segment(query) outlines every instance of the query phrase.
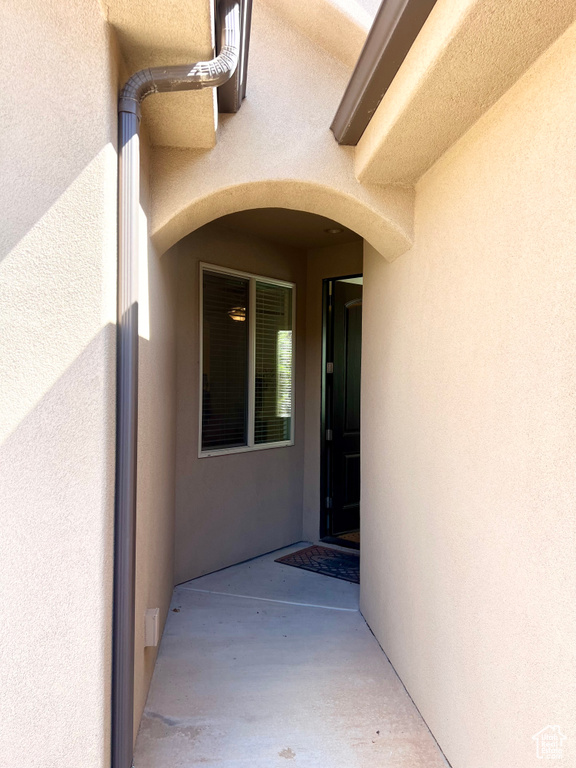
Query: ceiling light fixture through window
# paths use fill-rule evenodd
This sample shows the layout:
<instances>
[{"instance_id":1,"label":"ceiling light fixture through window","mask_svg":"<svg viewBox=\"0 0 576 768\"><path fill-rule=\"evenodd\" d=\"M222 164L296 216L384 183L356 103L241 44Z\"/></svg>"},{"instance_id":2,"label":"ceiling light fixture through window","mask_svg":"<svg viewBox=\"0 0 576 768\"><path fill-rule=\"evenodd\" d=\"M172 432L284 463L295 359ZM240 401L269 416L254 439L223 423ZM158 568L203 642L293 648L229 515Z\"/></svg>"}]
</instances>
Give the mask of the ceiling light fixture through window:
<instances>
[{"instance_id":1,"label":"ceiling light fixture through window","mask_svg":"<svg viewBox=\"0 0 576 768\"><path fill-rule=\"evenodd\" d=\"M228 313L228 314L232 320L244 322L246 319L246 307L233 307Z\"/></svg>"}]
</instances>

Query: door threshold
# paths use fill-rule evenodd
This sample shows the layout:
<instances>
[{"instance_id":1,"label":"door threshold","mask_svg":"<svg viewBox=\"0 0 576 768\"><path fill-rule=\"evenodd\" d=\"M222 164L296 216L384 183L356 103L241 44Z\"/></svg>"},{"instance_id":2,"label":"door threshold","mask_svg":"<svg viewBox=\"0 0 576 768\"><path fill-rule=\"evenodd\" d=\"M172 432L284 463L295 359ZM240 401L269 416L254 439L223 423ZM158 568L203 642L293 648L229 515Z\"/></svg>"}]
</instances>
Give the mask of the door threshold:
<instances>
[{"instance_id":1,"label":"door threshold","mask_svg":"<svg viewBox=\"0 0 576 768\"><path fill-rule=\"evenodd\" d=\"M321 542L327 544L331 544L347 548L356 550L360 551L360 543L336 536L327 536L323 538L322 537Z\"/></svg>"}]
</instances>

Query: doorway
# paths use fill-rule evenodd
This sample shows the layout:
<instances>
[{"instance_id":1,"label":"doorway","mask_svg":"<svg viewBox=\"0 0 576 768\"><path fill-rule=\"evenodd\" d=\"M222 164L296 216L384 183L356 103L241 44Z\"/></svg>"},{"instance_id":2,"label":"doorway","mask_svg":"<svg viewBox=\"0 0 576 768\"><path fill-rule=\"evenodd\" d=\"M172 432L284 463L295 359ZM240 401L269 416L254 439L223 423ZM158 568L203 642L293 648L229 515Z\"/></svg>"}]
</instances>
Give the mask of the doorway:
<instances>
[{"instance_id":1,"label":"doorway","mask_svg":"<svg viewBox=\"0 0 576 768\"><path fill-rule=\"evenodd\" d=\"M361 274L323 280L323 330L321 456L321 515L320 536L325 541L356 549L360 549L360 394L361 372L362 305L363 279Z\"/></svg>"}]
</instances>

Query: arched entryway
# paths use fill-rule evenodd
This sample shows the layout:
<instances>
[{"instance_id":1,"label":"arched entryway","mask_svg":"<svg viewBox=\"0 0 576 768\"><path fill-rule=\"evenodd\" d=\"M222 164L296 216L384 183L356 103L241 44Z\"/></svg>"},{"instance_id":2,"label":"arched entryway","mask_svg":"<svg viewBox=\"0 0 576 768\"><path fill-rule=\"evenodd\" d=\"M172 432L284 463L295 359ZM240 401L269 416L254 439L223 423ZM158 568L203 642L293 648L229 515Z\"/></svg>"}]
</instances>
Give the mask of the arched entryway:
<instances>
[{"instance_id":1,"label":"arched entryway","mask_svg":"<svg viewBox=\"0 0 576 768\"><path fill-rule=\"evenodd\" d=\"M362 274L363 239L340 221L285 209L266 208L228 215L200 227L177 242L160 258L150 256L150 338L141 353L141 395L148 407L139 420L148 451L140 458L141 487L171 456L173 467L175 593L169 607L166 632L136 746L137 765L161 768L187 759L232 766L248 759L255 767L298 758L308 765L350 766L358 758L363 766L380 765L383 750L400 743L409 762L424 751L428 765L443 764L441 755L358 610L358 585L278 564L277 557L318 541L320 517L320 447L322 356L322 297L324 280ZM228 274L236 281L271 280L294 286L296 376L293 444L252 451L202 451L202 390L207 362L201 350L202 290L201 264L209 273ZM219 314L231 325L249 322L249 308L235 291ZM163 563L146 556L160 541L150 533L138 570L147 579L170 559L166 548ZM163 517L141 492L138 510L158 533ZM159 440L149 435L149 421L155 414ZM169 387L161 379L165 366L173 371ZM390 713L403 711L399 732ZM350 751L353 741L360 740L357 755ZM156 418L159 409L170 415L164 421ZM140 608L145 611L145 594L141 589ZM141 664L154 649L143 650Z\"/></svg>"}]
</instances>

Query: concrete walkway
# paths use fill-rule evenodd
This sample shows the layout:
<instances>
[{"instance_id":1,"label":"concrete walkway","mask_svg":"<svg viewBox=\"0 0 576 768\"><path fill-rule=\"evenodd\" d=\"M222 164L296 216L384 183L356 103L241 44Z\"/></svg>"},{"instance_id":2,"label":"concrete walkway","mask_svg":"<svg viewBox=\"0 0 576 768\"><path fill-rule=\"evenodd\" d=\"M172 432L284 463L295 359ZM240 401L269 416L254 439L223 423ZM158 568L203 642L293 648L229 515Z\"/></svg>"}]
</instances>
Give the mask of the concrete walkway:
<instances>
[{"instance_id":1,"label":"concrete walkway","mask_svg":"<svg viewBox=\"0 0 576 768\"><path fill-rule=\"evenodd\" d=\"M300 544L189 582L176 588L136 746L134 768L189 768L206 765L221 768L429 768L446 768L447 764L427 728L357 609L359 586L273 562L275 558L306 545Z\"/></svg>"}]
</instances>

